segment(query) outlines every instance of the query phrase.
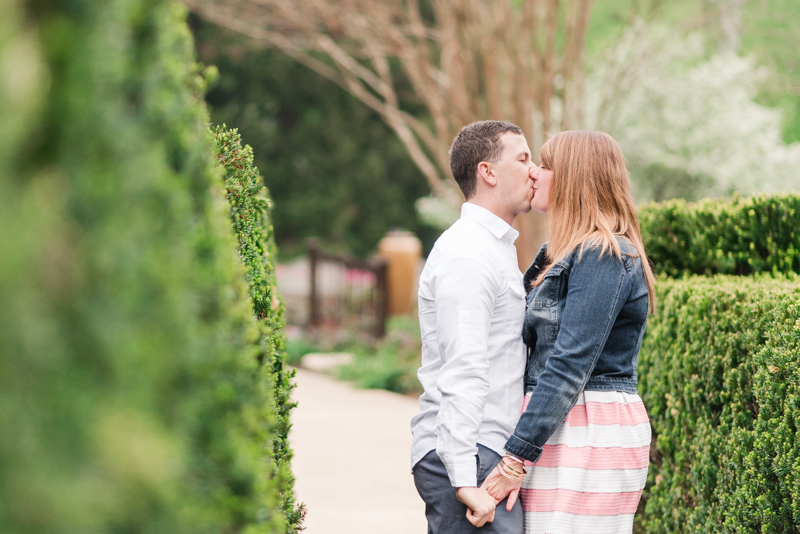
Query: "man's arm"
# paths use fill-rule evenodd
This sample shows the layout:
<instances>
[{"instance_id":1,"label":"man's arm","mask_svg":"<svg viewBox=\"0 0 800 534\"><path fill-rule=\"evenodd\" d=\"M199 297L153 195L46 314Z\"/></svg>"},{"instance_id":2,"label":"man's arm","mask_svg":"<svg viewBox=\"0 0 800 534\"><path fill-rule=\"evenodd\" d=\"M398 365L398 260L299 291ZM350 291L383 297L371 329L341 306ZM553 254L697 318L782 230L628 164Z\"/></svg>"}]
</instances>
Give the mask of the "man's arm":
<instances>
[{"instance_id":1,"label":"man's arm","mask_svg":"<svg viewBox=\"0 0 800 534\"><path fill-rule=\"evenodd\" d=\"M499 285L497 281L499 274L490 262L476 254L462 253L446 260L440 265L433 285L439 350L444 362L437 381L437 386L442 396L437 422L437 453L446 467L452 487L477 487L477 467L476 462L478 431L483 420L484 410L489 389L488 374L489 367L488 340Z\"/></svg>"}]
</instances>

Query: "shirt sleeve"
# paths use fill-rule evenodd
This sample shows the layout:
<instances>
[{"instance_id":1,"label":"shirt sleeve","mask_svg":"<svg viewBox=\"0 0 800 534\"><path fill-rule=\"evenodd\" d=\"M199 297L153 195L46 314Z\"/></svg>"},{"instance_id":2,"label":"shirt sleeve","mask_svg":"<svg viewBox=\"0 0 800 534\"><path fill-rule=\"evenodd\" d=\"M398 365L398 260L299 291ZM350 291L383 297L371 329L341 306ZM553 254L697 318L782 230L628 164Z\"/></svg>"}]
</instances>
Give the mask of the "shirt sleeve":
<instances>
[{"instance_id":1,"label":"shirt sleeve","mask_svg":"<svg viewBox=\"0 0 800 534\"><path fill-rule=\"evenodd\" d=\"M488 338L499 287L497 269L491 267L485 259L458 255L441 264L433 287L436 315L437 341L444 362L436 384L442 396L437 419L437 453L445 465L452 487L477 486L477 468L476 461L478 432L482 422L489 388Z\"/></svg>"},{"instance_id":2,"label":"shirt sleeve","mask_svg":"<svg viewBox=\"0 0 800 534\"><path fill-rule=\"evenodd\" d=\"M601 257L599 247L586 248L582 259L576 261L570 273L564 310L554 348L536 385L526 409L521 416L513 434L506 443L505 450L513 455L535 462L541 454L545 443L571 410L589 378L604 347L614 323L631 290L631 279L622 260L610 251Z\"/></svg>"}]
</instances>

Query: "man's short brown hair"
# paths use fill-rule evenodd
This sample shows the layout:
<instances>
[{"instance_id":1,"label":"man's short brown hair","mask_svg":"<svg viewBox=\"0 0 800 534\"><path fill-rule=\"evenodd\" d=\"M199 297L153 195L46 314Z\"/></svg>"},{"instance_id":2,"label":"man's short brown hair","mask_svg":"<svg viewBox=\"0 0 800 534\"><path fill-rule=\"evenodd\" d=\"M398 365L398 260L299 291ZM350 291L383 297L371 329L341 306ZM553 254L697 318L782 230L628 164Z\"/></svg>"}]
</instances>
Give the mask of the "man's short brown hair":
<instances>
[{"instance_id":1,"label":"man's short brown hair","mask_svg":"<svg viewBox=\"0 0 800 534\"><path fill-rule=\"evenodd\" d=\"M468 199L475 194L477 187L477 169L480 162L496 162L500 157L503 147L500 136L508 132L525 135L521 128L510 122L487 120L472 123L462 128L454 140L449 151L451 171L465 198Z\"/></svg>"}]
</instances>

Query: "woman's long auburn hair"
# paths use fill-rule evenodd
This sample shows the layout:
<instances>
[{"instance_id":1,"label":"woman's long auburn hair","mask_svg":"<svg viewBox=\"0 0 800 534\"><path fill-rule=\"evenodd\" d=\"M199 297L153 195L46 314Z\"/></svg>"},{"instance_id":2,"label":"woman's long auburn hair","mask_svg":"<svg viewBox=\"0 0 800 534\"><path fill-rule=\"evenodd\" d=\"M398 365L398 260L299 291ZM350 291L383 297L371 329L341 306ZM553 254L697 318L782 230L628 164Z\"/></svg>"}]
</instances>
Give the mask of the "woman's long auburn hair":
<instances>
[{"instance_id":1,"label":"woman's long auburn hair","mask_svg":"<svg viewBox=\"0 0 800 534\"><path fill-rule=\"evenodd\" d=\"M601 245L601 255L612 252L621 259L622 252L615 236L627 237L635 247L641 260L648 288L651 314L655 309L654 275L644 250L636 207L631 193L628 173L620 147L610 135L597 131L574 130L559 133L548 140L541 148L540 164L553 172L548 209L549 244L547 249L548 263L533 283L537 287L551 267L580 246L579 259L588 242Z\"/></svg>"}]
</instances>

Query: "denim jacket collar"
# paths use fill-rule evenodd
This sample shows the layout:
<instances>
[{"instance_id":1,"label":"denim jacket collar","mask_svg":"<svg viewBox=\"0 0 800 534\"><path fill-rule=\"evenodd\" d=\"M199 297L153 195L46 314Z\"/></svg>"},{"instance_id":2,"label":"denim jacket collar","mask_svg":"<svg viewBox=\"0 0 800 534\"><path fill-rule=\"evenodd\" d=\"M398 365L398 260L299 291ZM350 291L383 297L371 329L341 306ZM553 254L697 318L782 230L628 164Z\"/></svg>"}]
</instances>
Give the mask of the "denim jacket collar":
<instances>
[{"instance_id":1,"label":"denim jacket collar","mask_svg":"<svg viewBox=\"0 0 800 534\"><path fill-rule=\"evenodd\" d=\"M533 262L524 274L523 282L525 291L527 293L531 292L533 282L539 275L547 263L547 250L548 242L545 242L541 247L536 256Z\"/></svg>"}]
</instances>

